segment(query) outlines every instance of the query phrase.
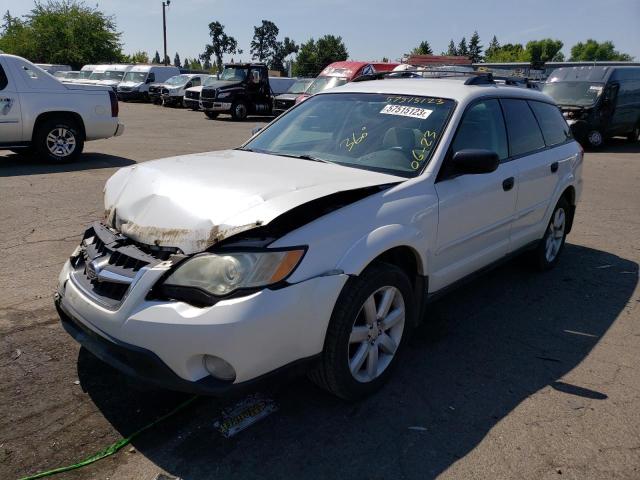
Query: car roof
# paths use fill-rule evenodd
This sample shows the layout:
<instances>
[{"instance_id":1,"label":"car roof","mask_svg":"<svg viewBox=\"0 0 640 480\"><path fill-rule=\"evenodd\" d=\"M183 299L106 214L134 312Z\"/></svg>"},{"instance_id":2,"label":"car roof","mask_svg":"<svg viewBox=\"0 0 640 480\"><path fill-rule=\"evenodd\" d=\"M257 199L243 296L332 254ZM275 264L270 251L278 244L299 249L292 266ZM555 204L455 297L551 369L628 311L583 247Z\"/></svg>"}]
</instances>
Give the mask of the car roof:
<instances>
[{"instance_id":1,"label":"car roof","mask_svg":"<svg viewBox=\"0 0 640 480\"><path fill-rule=\"evenodd\" d=\"M447 78L404 78L351 82L339 87L319 92L318 95L330 93L348 92L359 93L375 93L426 96L451 99L464 104L476 98L487 96L508 97L515 97L554 103L549 96L533 89L495 84L468 85L464 83L469 77Z\"/></svg>"}]
</instances>

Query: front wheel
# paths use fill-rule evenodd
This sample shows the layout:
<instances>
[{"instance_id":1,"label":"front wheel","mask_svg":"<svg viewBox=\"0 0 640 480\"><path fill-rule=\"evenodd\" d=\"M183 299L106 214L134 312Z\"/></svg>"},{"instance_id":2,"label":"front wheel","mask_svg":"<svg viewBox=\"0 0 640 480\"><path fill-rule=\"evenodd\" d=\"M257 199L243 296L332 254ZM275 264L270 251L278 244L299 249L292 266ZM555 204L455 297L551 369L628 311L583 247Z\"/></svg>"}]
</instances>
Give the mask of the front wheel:
<instances>
[{"instance_id":1,"label":"front wheel","mask_svg":"<svg viewBox=\"0 0 640 480\"><path fill-rule=\"evenodd\" d=\"M348 281L337 301L327 331L321 362L317 369L310 373L311 379L321 387L346 400L355 400L370 394L382 386L388 378L402 348L415 310L413 291L407 275L396 266L383 263L376 263L367 268L361 275Z\"/></svg>"},{"instance_id":2,"label":"front wheel","mask_svg":"<svg viewBox=\"0 0 640 480\"><path fill-rule=\"evenodd\" d=\"M599 130L592 130L588 132L586 139L590 148L596 149L600 148L604 143L604 138L602 134Z\"/></svg>"},{"instance_id":3,"label":"front wheel","mask_svg":"<svg viewBox=\"0 0 640 480\"><path fill-rule=\"evenodd\" d=\"M217 118L219 114L217 113L219 112L205 111L205 115L210 119L212 119L212 120Z\"/></svg>"},{"instance_id":4,"label":"front wheel","mask_svg":"<svg viewBox=\"0 0 640 480\"><path fill-rule=\"evenodd\" d=\"M34 148L39 156L44 156L47 160L60 163L72 162L78 158L82 152L84 144L84 138L80 128L73 120L64 118L60 119L53 118L45 121L37 127L34 137Z\"/></svg>"},{"instance_id":5,"label":"front wheel","mask_svg":"<svg viewBox=\"0 0 640 480\"><path fill-rule=\"evenodd\" d=\"M561 198L557 204L554 210L544 235L533 253L533 261L536 268L543 271L551 269L556 264L563 249L566 238L570 206L566 199Z\"/></svg>"}]
</instances>

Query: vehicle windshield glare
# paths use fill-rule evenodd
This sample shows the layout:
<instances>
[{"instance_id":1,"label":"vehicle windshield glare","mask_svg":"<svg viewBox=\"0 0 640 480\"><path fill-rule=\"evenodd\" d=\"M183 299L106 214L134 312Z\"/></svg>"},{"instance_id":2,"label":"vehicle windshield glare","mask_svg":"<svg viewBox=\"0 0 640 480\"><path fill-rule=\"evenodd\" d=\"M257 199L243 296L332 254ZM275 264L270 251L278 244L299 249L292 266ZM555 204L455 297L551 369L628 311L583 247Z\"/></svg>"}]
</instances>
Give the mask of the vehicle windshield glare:
<instances>
[{"instance_id":1,"label":"vehicle windshield glare","mask_svg":"<svg viewBox=\"0 0 640 480\"><path fill-rule=\"evenodd\" d=\"M206 78L204 82L203 81L203 86L210 86L216 83L218 80L215 75L210 77Z\"/></svg>"},{"instance_id":2,"label":"vehicle windshield glare","mask_svg":"<svg viewBox=\"0 0 640 480\"><path fill-rule=\"evenodd\" d=\"M351 167L377 171L405 177L416 177L428 163L455 105L453 100L432 97L358 93L333 93L313 96L280 118L242 148L247 150L277 155L301 157L301 161L318 160Z\"/></svg>"},{"instance_id":3,"label":"vehicle windshield glare","mask_svg":"<svg viewBox=\"0 0 640 480\"><path fill-rule=\"evenodd\" d=\"M221 75L220 76L220 80L227 81L244 81L248 74L248 69L240 67L225 67Z\"/></svg>"},{"instance_id":4,"label":"vehicle windshield glare","mask_svg":"<svg viewBox=\"0 0 640 480\"><path fill-rule=\"evenodd\" d=\"M96 71L92 71L94 72L91 72L88 78L88 79L93 80L103 80L106 72L102 71L98 72Z\"/></svg>"},{"instance_id":5,"label":"vehicle windshield glare","mask_svg":"<svg viewBox=\"0 0 640 480\"><path fill-rule=\"evenodd\" d=\"M313 81L305 93L312 95L324 90L331 88L336 87L343 85L347 83L347 78L343 77L321 77L319 76Z\"/></svg>"},{"instance_id":6,"label":"vehicle windshield glare","mask_svg":"<svg viewBox=\"0 0 640 480\"><path fill-rule=\"evenodd\" d=\"M287 93L296 94L301 94L305 93L311 82L310 80L297 80L291 85L287 91Z\"/></svg>"},{"instance_id":7,"label":"vehicle windshield glare","mask_svg":"<svg viewBox=\"0 0 640 480\"><path fill-rule=\"evenodd\" d=\"M185 84L189 81L190 77L191 76L187 75L183 74L184 75L177 75L170 78L165 82L168 85L181 85Z\"/></svg>"},{"instance_id":8,"label":"vehicle windshield glare","mask_svg":"<svg viewBox=\"0 0 640 480\"><path fill-rule=\"evenodd\" d=\"M83 70L85 71L80 71L78 78L83 79L88 79L91 77L92 71L88 70Z\"/></svg>"},{"instance_id":9,"label":"vehicle windshield glare","mask_svg":"<svg viewBox=\"0 0 640 480\"><path fill-rule=\"evenodd\" d=\"M123 77L125 73L124 71L105 71L103 79L106 80L122 80Z\"/></svg>"},{"instance_id":10,"label":"vehicle windshield glare","mask_svg":"<svg viewBox=\"0 0 640 480\"><path fill-rule=\"evenodd\" d=\"M604 85L603 83L581 82L552 82L544 84L543 92L551 96L557 104L569 106L589 106L594 105L602 93Z\"/></svg>"},{"instance_id":11,"label":"vehicle windshield glare","mask_svg":"<svg viewBox=\"0 0 640 480\"><path fill-rule=\"evenodd\" d=\"M130 71L125 74L123 78L123 82L128 82L141 83L145 82L148 74L148 72L136 72Z\"/></svg>"}]
</instances>

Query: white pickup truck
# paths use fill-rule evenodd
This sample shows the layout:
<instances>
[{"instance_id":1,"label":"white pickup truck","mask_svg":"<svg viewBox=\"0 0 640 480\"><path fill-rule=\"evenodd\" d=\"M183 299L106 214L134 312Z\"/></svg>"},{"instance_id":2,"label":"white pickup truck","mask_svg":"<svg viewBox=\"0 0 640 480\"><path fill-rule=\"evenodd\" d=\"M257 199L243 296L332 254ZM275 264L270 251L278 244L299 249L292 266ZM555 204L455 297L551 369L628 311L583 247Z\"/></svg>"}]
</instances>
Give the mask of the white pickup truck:
<instances>
[{"instance_id":1,"label":"white pickup truck","mask_svg":"<svg viewBox=\"0 0 640 480\"><path fill-rule=\"evenodd\" d=\"M18 153L33 152L39 156L55 162L74 161L82 152L85 141L106 138L121 135L125 126L118 121L118 104L115 92L111 88L95 85L65 84L32 63L20 57L1 53L0 58L0 149L12 150Z\"/></svg>"}]
</instances>

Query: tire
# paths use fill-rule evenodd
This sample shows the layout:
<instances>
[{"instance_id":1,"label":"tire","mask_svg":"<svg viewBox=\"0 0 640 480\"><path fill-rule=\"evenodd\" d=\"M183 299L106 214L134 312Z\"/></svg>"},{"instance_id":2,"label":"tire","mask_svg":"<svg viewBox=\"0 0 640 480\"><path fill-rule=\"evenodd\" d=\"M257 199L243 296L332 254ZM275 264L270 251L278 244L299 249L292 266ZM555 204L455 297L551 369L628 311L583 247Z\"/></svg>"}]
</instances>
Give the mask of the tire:
<instances>
[{"instance_id":1,"label":"tire","mask_svg":"<svg viewBox=\"0 0 640 480\"><path fill-rule=\"evenodd\" d=\"M558 261L564 247L567 233L567 228L569 216L570 206L565 198L561 198L555 207L548 224L543 237L538 244L536 248L532 253L533 266L538 270L545 271L553 268Z\"/></svg>"},{"instance_id":2,"label":"tire","mask_svg":"<svg viewBox=\"0 0 640 480\"><path fill-rule=\"evenodd\" d=\"M43 157L52 162L59 163L66 163L76 161L82 152L84 145L84 137L82 131L77 122L70 118L64 117L48 119L39 124L34 135L34 148L38 157Z\"/></svg>"},{"instance_id":3,"label":"tire","mask_svg":"<svg viewBox=\"0 0 640 480\"><path fill-rule=\"evenodd\" d=\"M213 120L217 118L219 114L218 112L206 111L204 111L204 113L209 119Z\"/></svg>"},{"instance_id":4,"label":"tire","mask_svg":"<svg viewBox=\"0 0 640 480\"><path fill-rule=\"evenodd\" d=\"M351 401L365 397L380 388L388 379L406 341L416 308L411 284L406 274L396 266L384 263L374 263L360 275L349 280L338 298L331 317L320 362L316 369L309 374L312 381L340 398ZM391 296L387 316L379 320L383 302L387 295ZM388 321L389 326L385 329L384 318Z\"/></svg>"},{"instance_id":5,"label":"tire","mask_svg":"<svg viewBox=\"0 0 640 480\"><path fill-rule=\"evenodd\" d=\"M640 123L636 125L636 126L627 136L627 140L630 142L635 143L640 142Z\"/></svg>"},{"instance_id":6,"label":"tire","mask_svg":"<svg viewBox=\"0 0 640 480\"><path fill-rule=\"evenodd\" d=\"M248 109L246 103L242 101L237 101L232 105L231 112L231 116L233 120L238 121L242 121L246 119L248 115Z\"/></svg>"},{"instance_id":7,"label":"tire","mask_svg":"<svg viewBox=\"0 0 640 480\"><path fill-rule=\"evenodd\" d=\"M597 149L603 146L604 142L604 137L599 130L590 130L586 136L586 141L589 147L593 149Z\"/></svg>"}]
</instances>

